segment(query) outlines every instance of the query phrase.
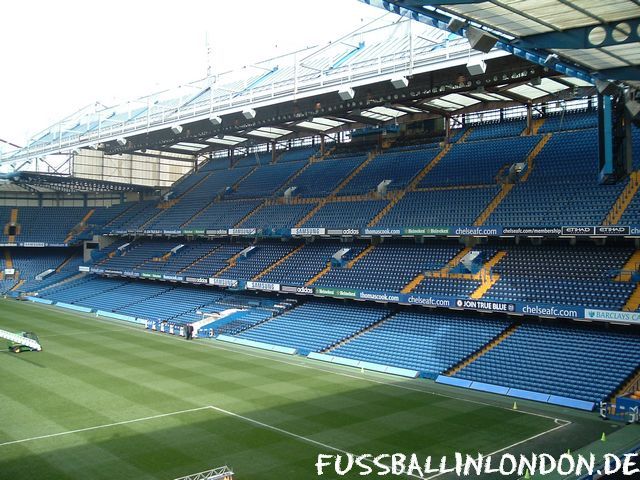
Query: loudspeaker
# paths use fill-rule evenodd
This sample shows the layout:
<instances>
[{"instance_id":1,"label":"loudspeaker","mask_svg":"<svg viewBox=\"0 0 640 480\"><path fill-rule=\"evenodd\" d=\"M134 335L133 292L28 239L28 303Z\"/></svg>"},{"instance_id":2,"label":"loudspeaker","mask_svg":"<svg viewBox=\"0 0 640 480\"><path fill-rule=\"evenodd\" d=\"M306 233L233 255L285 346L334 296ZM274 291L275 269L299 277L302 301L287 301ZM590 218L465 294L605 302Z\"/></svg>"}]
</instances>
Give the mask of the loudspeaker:
<instances>
[{"instance_id":1,"label":"loudspeaker","mask_svg":"<svg viewBox=\"0 0 640 480\"><path fill-rule=\"evenodd\" d=\"M247 109L242 111L242 115L243 115L245 119L250 120L254 119L256 116L256 111L253 109Z\"/></svg>"},{"instance_id":2,"label":"loudspeaker","mask_svg":"<svg viewBox=\"0 0 640 480\"><path fill-rule=\"evenodd\" d=\"M463 28L466 23L465 21L458 19L454 18L450 18L452 19L448 22L447 29L450 31L454 33L458 32L461 28Z\"/></svg>"},{"instance_id":3,"label":"loudspeaker","mask_svg":"<svg viewBox=\"0 0 640 480\"><path fill-rule=\"evenodd\" d=\"M221 125L222 121L221 117L217 116L213 116L209 118L209 121L215 126Z\"/></svg>"},{"instance_id":4,"label":"loudspeaker","mask_svg":"<svg viewBox=\"0 0 640 480\"><path fill-rule=\"evenodd\" d=\"M126 145L127 141L125 138L121 137L119 138L117 138L116 142L121 146L122 146Z\"/></svg>"},{"instance_id":5,"label":"loudspeaker","mask_svg":"<svg viewBox=\"0 0 640 480\"><path fill-rule=\"evenodd\" d=\"M619 88L614 84L610 82L603 80L596 79L595 85L598 92L603 95L610 96L614 95L619 92Z\"/></svg>"},{"instance_id":6,"label":"loudspeaker","mask_svg":"<svg viewBox=\"0 0 640 480\"><path fill-rule=\"evenodd\" d=\"M351 100L354 98L355 94L354 90L351 88L341 88L338 92L339 97L344 101Z\"/></svg>"},{"instance_id":7,"label":"loudspeaker","mask_svg":"<svg viewBox=\"0 0 640 480\"><path fill-rule=\"evenodd\" d=\"M466 65L468 72L473 76L484 74L486 71L486 66L485 62L481 59L474 59L469 61Z\"/></svg>"},{"instance_id":8,"label":"loudspeaker","mask_svg":"<svg viewBox=\"0 0 640 480\"><path fill-rule=\"evenodd\" d=\"M395 78L392 78L390 82L396 90L397 89L405 88L407 87L409 82L407 78L405 77L399 77Z\"/></svg>"},{"instance_id":9,"label":"loudspeaker","mask_svg":"<svg viewBox=\"0 0 640 480\"><path fill-rule=\"evenodd\" d=\"M487 53L493 48L495 44L498 40L498 38L482 30L478 29L474 27L469 27L467 30L467 38L472 48L478 50L482 52Z\"/></svg>"},{"instance_id":10,"label":"loudspeaker","mask_svg":"<svg viewBox=\"0 0 640 480\"><path fill-rule=\"evenodd\" d=\"M183 131L183 127L180 125L172 125L170 128L173 133L173 134L177 135L181 133Z\"/></svg>"}]
</instances>

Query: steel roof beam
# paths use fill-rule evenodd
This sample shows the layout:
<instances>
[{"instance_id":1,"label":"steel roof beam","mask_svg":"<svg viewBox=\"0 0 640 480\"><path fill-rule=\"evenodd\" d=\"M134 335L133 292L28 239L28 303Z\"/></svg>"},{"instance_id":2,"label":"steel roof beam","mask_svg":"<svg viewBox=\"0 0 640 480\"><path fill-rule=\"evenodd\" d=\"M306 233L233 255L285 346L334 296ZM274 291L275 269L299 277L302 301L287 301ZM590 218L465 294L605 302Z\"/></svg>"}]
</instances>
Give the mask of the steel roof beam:
<instances>
[{"instance_id":1,"label":"steel roof beam","mask_svg":"<svg viewBox=\"0 0 640 480\"><path fill-rule=\"evenodd\" d=\"M513 43L531 46L535 48L550 49L588 49L627 44L631 43L640 42L640 34L638 30L640 26L640 18L636 18L613 23L575 28L557 32L550 32L527 36ZM591 33L595 31L605 35L604 39L599 43L592 42L589 38ZM621 38L620 28L627 28L620 25L625 23L631 28L626 38ZM613 34L620 35L618 41Z\"/></svg>"}]
</instances>

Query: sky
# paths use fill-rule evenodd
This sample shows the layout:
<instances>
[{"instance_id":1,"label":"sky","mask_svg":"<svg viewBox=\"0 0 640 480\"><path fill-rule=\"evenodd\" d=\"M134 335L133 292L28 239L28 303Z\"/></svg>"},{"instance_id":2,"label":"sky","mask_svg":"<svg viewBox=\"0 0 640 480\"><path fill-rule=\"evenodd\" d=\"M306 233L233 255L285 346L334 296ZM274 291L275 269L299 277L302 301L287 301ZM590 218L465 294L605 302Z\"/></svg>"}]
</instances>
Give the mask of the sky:
<instances>
[{"instance_id":1,"label":"sky","mask_svg":"<svg viewBox=\"0 0 640 480\"><path fill-rule=\"evenodd\" d=\"M207 69L207 37L212 51L213 67L222 72L309 46L325 44L382 15L383 11L353 0L245 0L230 2L219 0L110 0L101 2L84 0L23 0L0 2L0 138L23 146L32 135L80 109L97 101L108 106L205 77Z\"/></svg>"}]
</instances>

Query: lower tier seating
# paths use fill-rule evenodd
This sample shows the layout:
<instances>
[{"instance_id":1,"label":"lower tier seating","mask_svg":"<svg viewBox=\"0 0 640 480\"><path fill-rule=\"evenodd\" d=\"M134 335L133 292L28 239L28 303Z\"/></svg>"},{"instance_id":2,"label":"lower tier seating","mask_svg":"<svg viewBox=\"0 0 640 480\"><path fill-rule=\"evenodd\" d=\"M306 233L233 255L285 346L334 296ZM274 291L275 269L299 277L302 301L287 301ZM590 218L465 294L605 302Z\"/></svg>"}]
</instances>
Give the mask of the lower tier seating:
<instances>
[{"instance_id":1,"label":"lower tier seating","mask_svg":"<svg viewBox=\"0 0 640 480\"><path fill-rule=\"evenodd\" d=\"M446 315L417 312L401 312L394 315L375 328L331 352L338 356L369 361L402 368L414 369L433 378L480 348L502 332L510 323L506 321L472 318L456 315Z\"/></svg>"},{"instance_id":2,"label":"lower tier seating","mask_svg":"<svg viewBox=\"0 0 640 480\"><path fill-rule=\"evenodd\" d=\"M304 353L322 350L381 320L388 312L388 308L375 306L360 306L352 304L339 304L332 302L318 301L311 302L291 310L271 320L239 334L241 338L283 346L295 348Z\"/></svg>"},{"instance_id":3,"label":"lower tier seating","mask_svg":"<svg viewBox=\"0 0 640 480\"><path fill-rule=\"evenodd\" d=\"M459 378L594 402L607 398L640 364L640 335L611 333L601 329L584 328L576 326L550 326L534 324L524 324L498 345L458 372L455 376Z\"/></svg>"}]
</instances>

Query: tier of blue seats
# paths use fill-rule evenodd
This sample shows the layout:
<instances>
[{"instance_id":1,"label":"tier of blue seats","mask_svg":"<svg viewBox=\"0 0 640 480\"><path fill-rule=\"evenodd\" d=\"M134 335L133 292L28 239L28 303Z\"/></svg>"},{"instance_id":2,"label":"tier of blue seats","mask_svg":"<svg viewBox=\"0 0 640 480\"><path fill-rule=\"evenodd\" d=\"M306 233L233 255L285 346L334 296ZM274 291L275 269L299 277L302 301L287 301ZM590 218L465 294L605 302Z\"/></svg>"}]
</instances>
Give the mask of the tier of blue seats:
<instances>
[{"instance_id":1,"label":"tier of blue seats","mask_svg":"<svg viewBox=\"0 0 640 480\"><path fill-rule=\"evenodd\" d=\"M177 241L155 240L149 240L139 243L133 243L123 253L104 260L100 263L100 267L108 269L127 271L133 271L139 269L142 271L152 271L159 267L160 262L154 262L152 258L162 256L169 253L172 249L181 243ZM149 262L148 269L144 266Z\"/></svg>"},{"instance_id":2,"label":"tier of blue seats","mask_svg":"<svg viewBox=\"0 0 640 480\"><path fill-rule=\"evenodd\" d=\"M115 204L109 207L105 207L95 208L95 211L88 221L88 225L92 228L96 228L99 230L95 233L100 233L102 227L114 220L117 217L125 212L135 204L134 202L125 202L123 203Z\"/></svg>"},{"instance_id":3,"label":"tier of blue seats","mask_svg":"<svg viewBox=\"0 0 640 480\"><path fill-rule=\"evenodd\" d=\"M308 203L306 204L286 204L266 205L262 207L254 214L249 217L239 224L239 228L263 228L282 229L291 228L297 224L301 219L315 207L315 203Z\"/></svg>"},{"instance_id":4,"label":"tier of blue seats","mask_svg":"<svg viewBox=\"0 0 640 480\"><path fill-rule=\"evenodd\" d=\"M381 320L389 311L386 307L349 304L340 304L322 301L317 301L304 304L238 335L240 338L298 349L299 352L304 354L315 351L320 351L334 344L343 340Z\"/></svg>"},{"instance_id":5,"label":"tier of blue seats","mask_svg":"<svg viewBox=\"0 0 640 480\"><path fill-rule=\"evenodd\" d=\"M387 291L398 292L419 274L425 271L440 269L463 248L453 243L435 242L425 245L419 245L403 242L385 242L357 261L352 268L333 268L316 282L314 286L353 288L375 291Z\"/></svg>"},{"instance_id":6,"label":"tier of blue seats","mask_svg":"<svg viewBox=\"0 0 640 480\"><path fill-rule=\"evenodd\" d=\"M541 134L551 132L576 130L597 128L598 122L597 112L590 110L588 111L560 112L553 113L547 116L538 132Z\"/></svg>"},{"instance_id":7,"label":"tier of blue seats","mask_svg":"<svg viewBox=\"0 0 640 480\"><path fill-rule=\"evenodd\" d=\"M508 137L519 137L526 128L526 119L517 119L515 120L505 120L501 122L497 121L478 125L470 125L473 129L466 139L467 142L471 142L481 140L494 139Z\"/></svg>"},{"instance_id":8,"label":"tier of blue seats","mask_svg":"<svg viewBox=\"0 0 640 480\"><path fill-rule=\"evenodd\" d=\"M427 276L422 282L420 282L412 292L424 294L440 296L459 297L465 298L470 296L481 284L481 280L474 280L454 278L440 278Z\"/></svg>"},{"instance_id":9,"label":"tier of blue seats","mask_svg":"<svg viewBox=\"0 0 640 480\"><path fill-rule=\"evenodd\" d=\"M567 246L551 246L537 247L521 245L517 247L506 247L507 255L493 268L493 272L500 275L500 279L482 298L506 301L514 301L573 305L620 310L625 304L635 287L635 283L612 281L615 276L634 252L633 247L600 247L584 245L579 248L574 248Z\"/></svg>"},{"instance_id":10,"label":"tier of blue seats","mask_svg":"<svg viewBox=\"0 0 640 480\"><path fill-rule=\"evenodd\" d=\"M535 159L533 169L527 181L516 184L513 189L498 206L486 222L487 225L500 225L513 227L583 225L600 225L624 187L624 183L612 185L599 185L598 180L598 138L596 130L591 129L554 134Z\"/></svg>"},{"instance_id":11,"label":"tier of blue seats","mask_svg":"<svg viewBox=\"0 0 640 480\"><path fill-rule=\"evenodd\" d=\"M375 227L384 228L422 227L431 226L437 227L448 226L471 226L477 218L501 189L497 186L490 187L480 187L456 189L420 191L407 193L379 222Z\"/></svg>"},{"instance_id":12,"label":"tier of blue seats","mask_svg":"<svg viewBox=\"0 0 640 480\"><path fill-rule=\"evenodd\" d=\"M248 246L245 244L223 244L213 250L207 255L199 259L194 259L194 264L179 272L181 275L202 278L209 278L222 269L229 265L228 260Z\"/></svg>"},{"instance_id":13,"label":"tier of blue seats","mask_svg":"<svg viewBox=\"0 0 640 480\"><path fill-rule=\"evenodd\" d=\"M302 286L325 267L333 255L346 245L339 242L331 241L326 242L316 242L307 244L261 278L260 281L297 286Z\"/></svg>"},{"instance_id":14,"label":"tier of blue seats","mask_svg":"<svg viewBox=\"0 0 640 480\"><path fill-rule=\"evenodd\" d=\"M157 213L156 202L148 199L147 201L135 202L130 208L126 210L125 214L118 217L116 217L105 225L104 230L108 231L121 230L137 230L144 224L154 215Z\"/></svg>"},{"instance_id":15,"label":"tier of blue seats","mask_svg":"<svg viewBox=\"0 0 640 480\"><path fill-rule=\"evenodd\" d=\"M366 159L366 155L360 155L337 158L330 158L320 161L314 162L289 184L289 186L296 186L295 195L303 197L324 197L331 193L345 177L346 177Z\"/></svg>"},{"instance_id":16,"label":"tier of blue seats","mask_svg":"<svg viewBox=\"0 0 640 480\"><path fill-rule=\"evenodd\" d=\"M18 220L17 222L20 226L20 233L16 237L16 241L24 242L63 243L69 233L77 224L81 222L82 218L89 212L90 208L84 207L19 207L18 212Z\"/></svg>"},{"instance_id":17,"label":"tier of blue seats","mask_svg":"<svg viewBox=\"0 0 640 480\"><path fill-rule=\"evenodd\" d=\"M78 267L84 263L81 252L76 251L63 248L31 248L27 249L22 248L18 249L11 249L11 255L15 269L19 272L20 279L26 282L15 290L24 293L39 290L58 283L70 277L78 274ZM37 276L50 269L56 269L62 267L59 272L54 272L48 275L43 280L35 280Z\"/></svg>"},{"instance_id":18,"label":"tier of blue seats","mask_svg":"<svg viewBox=\"0 0 640 480\"><path fill-rule=\"evenodd\" d=\"M339 195L350 195L363 194L375 191L376 187L384 180L391 180L387 190L395 190L405 188L411 179L433 159L439 153L439 148L432 148L424 150L420 149L383 153L377 156L363 169L340 191Z\"/></svg>"},{"instance_id":19,"label":"tier of blue seats","mask_svg":"<svg viewBox=\"0 0 640 480\"><path fill-rule=\"evenodd\" d=\"M376 215L380 211L388 204L388 200L367 200L356 202L328 202L317 211L308 221L304 223L303 227L345 228L358 228L366 226Z\"/></svg>"},{"instance_id":20,"label":"tier of blue seats","mask_svg":"<svg viewBox=\"0 0 640 480\"><path fill-rule=\"evenodd\" d=\"M247 295L229 293L214 289L158 282L104 278L92 275L88 276L42 291L39 296L58 302L69 303L97 310L108 311L154 321L167 321L177 324L191 323L202 319L202 315L196 312L218 312L238 306L248 311L253 309L260 310L263 316L265 311L270 313L275 301L270 299L261 299L257 302ZM263 306L249 306L257 303Z\"/></svg>"},{"instance_id":21,"label":"tier of blue seats","mask_svg":"<svg viewBox=\"0 0 640 480\"><path fill-rule=\"evenodd\" d=\"M263 202L260 200L240 200L236 201L223 201L211 203L210 205L195 217L183 225L184 228L193 229L206 229L227 228L232 227L239 223L242 219L259 206ZM173 208L181 208L179 204Z\"/></svg>"},{"instance_id":22,"label":"tier of blue seats","mask_svg":"<svg viewBox=\"0 0 640 480\"><path fill-rule=\"evenodd\" d=\"M316 155L318 151L317 147L301 147L303 148L292 149L281 153L277 161L279 163L294 162L296 161L309 160L311 157Z\"/></svg>"},{"instance_id":23,"label":"tier of blue seats","mask_svg":"<svg viewBox=\"0 0 640 480\"><path fill-rule=\"evenodd\" d=\"M585 245L572 247L546 243L544 246L476 246L488 261L500 248L508 253L491 271L501 277L483 298L495 300L590 306L596 308L621 309L635 288L635 283L612 281L634 251L633 247L617 246L598 247ZM403 241L388 241L379 245L348 269L347 264L369 244L362 242L319 241L306 244L259 280L267 282L296 285L302 285L324 268L338 250L345 247L351 249L344 258L344 267L334 266L316 282L315 286L365 289L370 290L399 291L420 273L437 272L463 248L458 243L441 241L419 244ZM202 241L159 241L143 240L132 244L124 254L100 260L99 266L105 269L160 273L174 275L210 277L229 265L229 259L249 245L246 241L236 244ZM223 278L238 280L249 280L302 244L295 242L262 242L245 258L239 258L236 265L224 271ZM481 281L456 278L440 278L429 275L412 291L417 293L461 297L468 296L479 287ZM164 260L160 259L181 243L182 248Z\"/></svg>"},{"instance_id":24,"label":"tier of blue seats","mask_svg":"<svg viewBox=\"0 0 640 480\"><path fill-rule=\"evenodd\" d=\"M11 216L11 211L13 207L0 206L0 243L8 243L8 235L4 235L4 229L5 225L9 224Z\"/></svg>"},{"instance_id":25,"label":"tier of blue seats","mask_svg":"<svg viewBox=\"0 0 640 480\"><path fill-rule=\"evenodd\" d=\"M250 280L278 260L293 250L297 246L291 243L275 243L270 243L258 244L254 250L250 252L246 258L241 257L237 259L236 264L219 275L220 278L246 280Z\"/></svg>"},{"instance_id":26,"label":"tier of blue seats","mask_svg":"<svg viewBox=\"0 0 640 480\"><path fill-rule=\"evenodd\" d=\"M420 182L419 187L474 185L491 185L496 183L496 177L502 168L525 161L529 153L540 140L539 136L520 136L497 139L460 143L453 145L451 149L429 173Z\"/></svg>"},{"instance_id":27,"label":"tier of blue seats","mask_svg":"<svg viewBox=\"0 0 640 480\"><path fill-rule=\"evenodd\" d=\"M288 162L262 166L256 169L245 179L241 182L233 192L229 192L226 196L228 198L255 198L270 197L292 176L307 163L303 161Z\"/></svg>"},{"instance_id":28,"label":"tier of blue seats","mask_svg":"<svg viewBox=\"0 0 640 480\"><path fill-rule=\"evenodd\" d=\"M526 324L520 326L515 332L495 347L458 372L455 377L514 388L594 402L607 398L640 365L640 335L613 333L598 329L582 328L575 325L570 326Z\"/></svg>"},{"instance_id":29,"label":"tier of blue seats","mask_svg":"<svg viewBox=\"0 0 640 480\"><path fill-rule=\"evenodd\" d=\"M204 327L205 329L209 327L213 328L215 332L215 335L235 335L273 316L273 312L265 309L258 308L254 308L249 310L245 310L234 315L234 319L230 322L218 328L213 325L208 325Z\"/></svg>"},{"instance_id":30,"label":"tier of blue seats","mask_svg":"<svg viewBox=\"0 0 640 480\"><path fill-rule=\"evenodd\" d=\"M617 225L640 225L640 195L636 194L631 201L622 215Z\"/></svg>"},{"instance_id":31,"label":"tier of blue seats","mask_svg":"<svg viewBox=\"0 0 640 480\"><path fill-rule=\"evenodd\" d=\"M266 165L270 163L272 159L272 152L261 152L259 153L252 153L234 160L233 168L246 167L253 167L257 166Z\"/></svg>"},{"instance_id":32,"label":"tier of blue seats","mask_svg":"<svg viewBox=\"0 0 640 480\"><path fill-rule=\"evenodd\" d=\"M510 324L506 321L450 314L445 315L406 311L395 314L371 330L332 351L337 356L368 361L396 367L418 370L422 374L432 378L452 367L496 337Z\"/></svg>"},{"instance_id":33,"label":"tier of blue seats","mask_svg":"<svg viewBox=\"0 0 640 480\"><path fill-rule=\"evenodd\" d=\"M220 195L224 193L227 188L231 187L236 183L251 170L249 167L237 167L230 170L222 170L211 173L200 172L200 175L204 175L203 180L198 184L179 197L179 203L172 208L163 209L149 224L144 227L147 229L173 229L189 224L189 220L206 206ZM198 218L207 217L206 209Z\"/></svg>"}]
</instances>

